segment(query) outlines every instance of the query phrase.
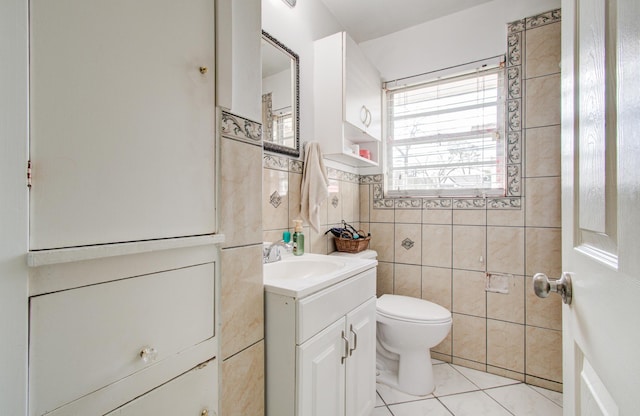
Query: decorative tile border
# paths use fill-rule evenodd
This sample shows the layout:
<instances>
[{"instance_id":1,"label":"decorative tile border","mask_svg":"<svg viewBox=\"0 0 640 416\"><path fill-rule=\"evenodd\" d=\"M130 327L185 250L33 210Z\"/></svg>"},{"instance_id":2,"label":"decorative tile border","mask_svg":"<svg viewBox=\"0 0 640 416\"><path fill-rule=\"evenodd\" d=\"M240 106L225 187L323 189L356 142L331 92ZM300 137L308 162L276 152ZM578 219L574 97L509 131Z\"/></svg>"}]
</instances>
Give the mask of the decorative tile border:
<instances>
[{"instance_id":1,"label":"decorative tile border","mask_svg":"<svg viewBox=\"0 0 640 416\"><path fill-rule=\"evenodd\" d=\"M355 183L359 183L360 175L355 173L349 172L344 171L333 168L327 168L327 172L329 179L333 179L343 181Z\"/></svg>"},{"instance_id":2,"label":"decorative tile border","mask_svg":"<svg viewBox=\"0 0 640 416\"><path fill-rule=\"evenodd\" d=\"M508 24L507 49L508 100L507 105L507 129L506 159L507 163L506 190L506 197L517 197L522 195L521 185L522 181L522 133L524 124L523 119L523 76L523 68L525 53L524 34L531 18L517 20ZM492 204L489 208L513 208L512 204Z\"/></svg>"},{"instance_id":3,"label":"decorative tile border","mask_svg":"<svg viewBox=\"0 0 640 416\"><path fill-rule=\"evenodd\" d=\"M453 200L449 198L427 198L423 200L423 209L448 209L446 210L452 209L452 204Z\"/></svg>"},{"instance_id":4,"label":"decorative tile border","mask_svg":"<svg viewBox=\"0 0 640 416\"><path fill-rule=\"evenodd\" d=\"M394 200L392 199L374 199L373 203L373 207L377 209L394 209Z\"/></svg>"},{"instance_id":5,"label":"decorative tile border","mask_svg":"<svg viewBox=\"0 0 640 416\"><path fill-rule=\"evenodd\" d=\"M263 167L266 168L274 169L278 170L289 171L290 164L288 158L274 155L265 153L263 156Z\"/></svg>"},{"instance_id":6,"label":"decorative tile border","mask_svg":"<svg viewBox=\"0 0 640 416\"><path fill-rule=\"evenodd\" d=\"M238 140L256 145L262 145L262 124L233 114L225 111L221 111L221 117L220 130L222 137Z\"/></svg>"},{"instance_id":7,"label":"decorative tile border","mask_svg":"<svg viewBox=\"0 0 640 416\"><path fill-rule=\"evenodd\" d=\"M384 198L383 176L379 174L373 175L360 175L328 167L328 174L331 179L363 184L372 185L373 201L374 209L445 210L463 210L498 209L502 210L521 209L521 197L485 198L446 198L438 197L416 198ZM301 160L269 154L265 154L263 158L265 168L280 170L298 173L302 173L303 164ZM520 184L519 172L520 164L510 164L507 171L512 172L507 185L519 192ZM276 192L270 196L270 203L275 207L279 206L280 195ZM510 134L510 142L513 146L520 145L520 137L512 138ZM330 202L335 207L340 203L336 195ZM519 160L520 152L514 160Z\"/></svg>"},{"instance_id":8,"label":"decorative tile border","mask_svg":"<svg viewBox=\"0 0 640 416\"><path fill-rule=\"evenodd\" d=\"M402 198L400 199L395 199L395 208L400 209L422 209L422 199L418 198Z\"/></svg>"},{"instance_id":9,"label":"decorative tile border","mask_svg":"<svg viewBox=\"0 0 640 416\"><path fill-rule=\"evenodd\" d=\"M517 164L522 162L522 158L521 131L511 132L507 134L507 163L512 164Z\"/></svg>"},{"instance_id":10,"label":"decorative tile border","mask_svg":"<svg viewBox=\"0 0 640 416\"><path fill-rule=\"evenodd\" d=\"M534 28L548 24L559 22L561 19L561 9L557 9L548 12L537 15L532 17L526 18L526 29L530 29Z\"/></svg>"},{"instance_id":11,"label":"decorative tile border","mask_svg":"<svg viewBox=\"0 0 640 416\"><path fill-rule=\"evenodd\" d=\"M380 183L375 183L377 184L373 184L373 199L375 200L380 199L384 199L384 189L382 184Z\"/></svg>"},{"instance_id":12,"label":"decorative tile border","mask_svg":"<svg viewBox=\"0 0 640 416\"><path fill-rule=\"evenodd\" d=\"M520 66L514 66L516 67L511 67L507 70L508 88L508 98L511 99L521 98L522 89L522 85L520 73Z\"/></svg>"},{"instance_id":13,"label":"decorative tile border","mask_svg":"<svg viewBox=\"0 0 640 416\"><path fill-rule=\"evenodd\" d=\"M379 184L383 183L383 175L381 174L376 174L374 175L364 175L360 176L359 180L360 184Z\"/></svg>"},{"instance_id":14,"label":"decorative tile border","mask_svg":"<svg viewBox=\"0 0 640 416\"><path fill-rule=\"evenodd\" d=\"M486 199L482 198L466 198L462 199L453 199L453 209L482 209L486 208Z\"/></svg>"},{"instance_id":15,"label":"decorative tile border","mask_svg":"<svg viewBox=\"0 0 640 416\"><path fill-rule=\"evenodd\" d=\"M489 199L487 202L487 208L494 209L521 209L521 197L516 197L514 198L501 198Z\"/></svg>"},{"instance_id":16,"label":"decorative tile border","mask_svg":"<svg viewBox=\"0 0 640 416\"><path fill-rule=\"evenodd\" d=\"M289 159L289 171L295 173L302 173L303 171L303 165L304 165L303 161L294 159Z\"/></svg>"}]
</instances>

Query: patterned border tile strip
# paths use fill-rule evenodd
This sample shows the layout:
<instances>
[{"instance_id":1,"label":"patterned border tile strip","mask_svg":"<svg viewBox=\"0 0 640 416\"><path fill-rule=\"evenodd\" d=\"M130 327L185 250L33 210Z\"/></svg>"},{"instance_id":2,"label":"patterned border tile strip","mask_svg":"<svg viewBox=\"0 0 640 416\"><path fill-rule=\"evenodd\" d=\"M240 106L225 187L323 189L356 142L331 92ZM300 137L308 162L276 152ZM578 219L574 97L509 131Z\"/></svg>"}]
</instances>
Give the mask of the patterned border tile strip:
<instances>
[{"instance_id":1,"label":"patterned border tile strip","mask_svg":"<svg viewBox=\"0 0 640 416\"><path fill-rule=\"evenodd\" d=\"M525 18L508 24L507 48L508 52L507 62L508 96L506 109L507 113L506 126L507 133L506 154L507 167L506 184L506 197L512 197L521 196L521 186L522 140L523 118L522 108L523 92L523 76L524 46L524 34L527 26Z\"/></svg>"},{"instance_id":2,"label":"patterned border tile strip","mask_svg":"<svg viewBox=\"0 0 640 416\"><path fill-rule=\"evenodd\" d=\"M284 157L264 153L263 158L263 167L273 169L287 171L289 170L289 159Z\"/></svg>"},{"instance_id":3,"label":"patterned border tile strip","mask_svg":"<svg viewBox=\"0 0 640 416\"><path fill-rule=\"evenodd\" d=\"M521 199L519 196L514 198L499 198L489 199L487 203L487 209L521 209Z\"/></svg>"},{"instance_id":4,"label":"patterned border tile strip","mask_svg":"<svg viewBox=\"0 0 640 416\"><path fill-rule=\"evenodd\" d=\"M521 98L522 91L522 87L520 70L520 66L513 66L508 68L507 72L508 86L508 98L510 99Z\"/></svg>"},{"instance_id":5,"label":"patterned border tile strip","mask_svg":"<svg viewBox=\"0 0 640 416\"><path fill-rule=\"evenodd\" d=\"M516 21L515 21L508 24L508 33L512 33L519 32L523 31L525 28L525 19L521 19Z\"/></svg>"},{"instance_id":6,"label":"patterned border tile strip","mask_svg":"<svg viewBox=\"0 0 640 416\"><path fill-rule=\"evenodd\" d=\"M452 205L453 200L450 198L435 198L431 199L427 198L428 199L423 199L423 209L452 209L453 203Z\"/></svg>"},{"instance_id":7,"label":"patterned border tile strip","mask_svg":"<svg viewBox=\"0 0 640 416\"><path fill-rule=\"evenodd\" d=\"M303 168L304 162L300 160L290 159L289 160L289 171L295 173L301 173L303 172Z\"/></svg>"},{"instance_id":8,"label":"patterned border tile strip","mask_svg":"<svg viewBox=\"0 0 640 416\"><path fill-rule=\"evenodd\" d=\"M377 209L394 209L394 200L392 199L377 199L373 201L373 207Z\"/></svg>"},{"instance_id":9,"label":"patterned border tile strip","mask_svg":"<svg viewBox=\"0 0 640 416\"><path fill-rule=\"evenodd\" d=\"M395 208L402 209L422 209L422 199L416 198L403 198L401 199L395 199Z\"/></svg>"},{"instance_id":10,"label":"patterned border tile strip","mask_svg":"<svg viewBox=\"0 0 640 416\"><path fill-rule=\"evenodd\" d=\"M355 183L359 183L360 176L358 174L344 171L333 168L327 168L328 178L333 179Z\"/></svg>"},{"instance_id":11,"label":"patterned border tile strip","mask_svg":"<svg viewBox=\"0 0 640 416\"><path fill-rule=\"evenodd\" d=\"M508 163L512 164L521 163L522 146L521 143L521 131L507 133L507 159Z\"/></svg>"},{"instance_id":12,"label":"patterned border tile strip","mask_svg":"<svg viewBox=\"0 0 640 416\"><path fill-rule=\"evenodd\" d=\"M383 175L381 174L377 174L373 175L364 175L360 176L359 181L362 184L369 184L382 183L383 181Z\"/></svg>"},{"instance_id":13,"label":"patterned border tile strip","mask_svg":"<svg viewBox=\"0 0 640 416\"><path fill-rule=\"evenodd\" d=\"M484 209L486 206L486 199L482 198L467 198L463 199L453 199L453 209Z\"/></svg>"},{"instance_id":14,"label":"patterned border tile strip","mask_svg":"<svg viewBox=\"0 0 640 416\"><path fill-rule=\"evenodd\" d=\"M221 111L221 121L220 130L222 137L238 140L257 145L262 145L262 124L224 111Z\"/></svg>"},{"instance_id":15,"label":"patterned border tile strip","mask_svg":"<svg viewBox=\"0 0 640 416\"><path fill-rule=\"evenodd\" d=\"M561 20L561 9L558 9L543 13L536 16L532 17L526 19L526 29L530 29L544 25L553 23L557 22Z\"/></svg>"}]
</instances>

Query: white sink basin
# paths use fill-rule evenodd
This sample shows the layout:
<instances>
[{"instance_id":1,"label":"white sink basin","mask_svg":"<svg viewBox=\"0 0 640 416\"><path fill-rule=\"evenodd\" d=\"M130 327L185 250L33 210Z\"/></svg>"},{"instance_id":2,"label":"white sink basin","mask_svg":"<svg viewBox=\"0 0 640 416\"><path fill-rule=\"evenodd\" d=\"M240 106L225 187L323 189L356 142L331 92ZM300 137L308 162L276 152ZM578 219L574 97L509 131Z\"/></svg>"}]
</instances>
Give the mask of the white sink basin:
<instances>
[{"instance_id":1,"label":"white sink basin","mask_svg":"<svg viewBox=\"0 0 640 416\"><path fill-rule=\"evenodd\" d=\"M372 260L331 256L315 254L305 254L301 256L285 255L281 261L264 264L263 269L263 281L267 291L284 295L300 298L342 281L365 270L375 267L377 264L377 260Z\"/></svg>"},{"instance_id":2,"label":"white sink basin","mask_svg":"<svg viewBox=\"0 0 640 416\"><path fill-rule=\"evenodd\" d=\"M318 259L303 255L298 257L290 256L281 261L266 264L264 268L264 275L265 279L281 278L284 279L303 279L313 277L317 277L335 272L344 267L346 262L334 260L331 256L323 256L327 258Z\"/></svg>"}]
</instances>

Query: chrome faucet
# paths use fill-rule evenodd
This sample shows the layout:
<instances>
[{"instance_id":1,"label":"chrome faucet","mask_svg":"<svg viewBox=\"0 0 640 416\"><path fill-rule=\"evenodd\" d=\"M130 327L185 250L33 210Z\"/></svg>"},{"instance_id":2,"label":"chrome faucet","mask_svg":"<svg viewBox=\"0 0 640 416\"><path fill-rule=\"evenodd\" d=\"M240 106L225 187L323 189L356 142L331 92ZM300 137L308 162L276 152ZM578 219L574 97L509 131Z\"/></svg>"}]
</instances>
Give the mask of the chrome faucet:
<instances>
[{"instance_id":1,"label":"chrome faucet","mask_svg":"<svg viewBox=\"0 0 640 416\"><path fill-rule=\"evenodd\" d=\"M280 240L271 244L267 247L263 249L263 264L279 261L282 259L281 253L279 249L276 248L279 246L285 248L287 252L291 252L293 248L293 244L284 242L284 240Z\"/></svg>"}]
</instances>

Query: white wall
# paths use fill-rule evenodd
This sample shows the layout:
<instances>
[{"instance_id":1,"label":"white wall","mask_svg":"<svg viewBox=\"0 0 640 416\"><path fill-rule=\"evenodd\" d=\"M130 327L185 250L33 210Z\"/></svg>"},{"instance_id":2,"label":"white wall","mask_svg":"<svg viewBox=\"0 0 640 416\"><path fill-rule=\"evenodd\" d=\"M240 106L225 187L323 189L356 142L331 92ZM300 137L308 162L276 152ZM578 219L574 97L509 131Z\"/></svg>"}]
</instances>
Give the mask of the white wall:
<instances>
[{"instance_id":1,"label":"white wall","mask_svg":"<svg viewBox=\"0 0 640 416\"><path fill-rule=\"evenodd\" d=\"M28 2L21 0L8 0L0 2L0 59L2 63L0 73L0 196L0 301L0 415L25 415L27 398L27 376L28 280L26 264L26 253L28 249L28 193L26 185L26 174L28 123Z\"/></svg>"},{"instance_id":2,"label":"white wall","mask_svg":"<svg viewBox=\"0 0 640 416\"><path fill-rule=\"evenodd\" d=\"M295 8L290 8L281 0L262 0L262 28L290 49L299 55L300 63L300 126L301 144L314 140L313 73L313 42L331 34L344 30L320 0L299 0Z\"/></svg>"},{"instance_id":3,"label":"white wall","mask_svg":"<svg viewBox=\"0 0 640 416\"><path fill-rule=\"evenodd\" d=\"M260 67L261 27L260 0L216 0L216 104L235 114L260 122L261 118L261 72Z\"/></svg>"},{"instance_id":4,"label":"white wall","mask_svg":"<svg viewBox=\"0 0 640 416\"><path fill-rule=\"evenodd\" d=\"M561 0L495 0L464 11L453 14L382 37L361 43L360 46L373 64L378 68L384 80L391 80L437 70L506 53L506 24L510 22L540 13L559 8L561 4Z\"/></svg>"}]
</instances>

